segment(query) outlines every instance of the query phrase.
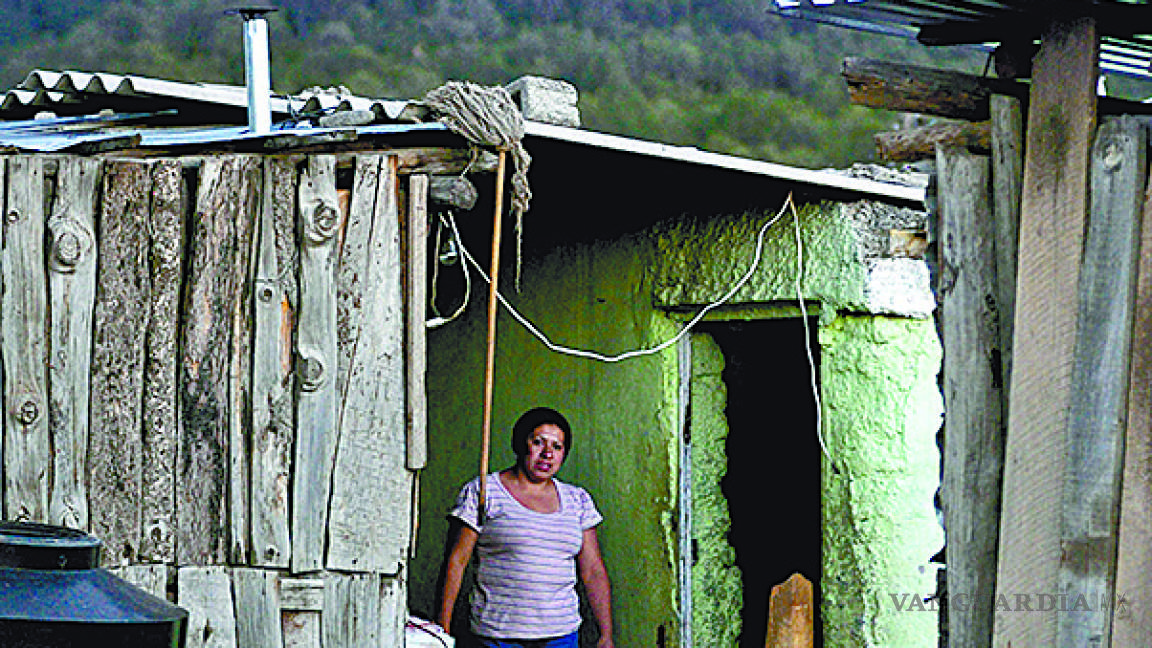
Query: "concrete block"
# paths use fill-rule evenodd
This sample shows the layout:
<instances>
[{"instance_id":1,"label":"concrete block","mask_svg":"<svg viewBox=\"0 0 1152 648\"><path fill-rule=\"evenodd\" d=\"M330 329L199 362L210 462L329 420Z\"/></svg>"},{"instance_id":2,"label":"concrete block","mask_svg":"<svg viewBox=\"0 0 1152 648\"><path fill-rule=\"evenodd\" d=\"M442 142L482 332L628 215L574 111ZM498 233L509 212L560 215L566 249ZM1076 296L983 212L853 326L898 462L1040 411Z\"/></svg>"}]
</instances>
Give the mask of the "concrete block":
<instances>
[{"instance_id":1,"label":"concrete block","mask_svg":"<svg viewBox=\"0 0 1152 648\"><path fill-rule=\"evenodd\" d=\"M580 127L580 118L578 106L578 90L570 83L560 80L534 76L525 76L517 79L505 87L522 111L523 119L573 127Z\"/></svg>"}]
</instances>

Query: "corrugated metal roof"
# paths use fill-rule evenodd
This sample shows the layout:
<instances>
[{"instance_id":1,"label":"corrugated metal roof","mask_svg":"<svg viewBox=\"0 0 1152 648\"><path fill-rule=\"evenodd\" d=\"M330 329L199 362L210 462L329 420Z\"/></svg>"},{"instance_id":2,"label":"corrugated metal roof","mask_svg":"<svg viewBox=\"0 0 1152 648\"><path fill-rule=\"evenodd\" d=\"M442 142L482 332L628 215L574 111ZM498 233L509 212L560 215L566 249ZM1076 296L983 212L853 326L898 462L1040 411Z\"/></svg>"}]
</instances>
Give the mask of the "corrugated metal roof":
<instances>
[{"instance_id":1,"label":"corrugated metal roof","mask_svg":"<svg viewBox=\"0 0 1152 648\"><path fill-rule=\"evenodd\" d=\"M1027 29L1040 30L1040 18L1059 12L1080 12L1096 16L1102 36L1100 62L1102 72L1152 79L1152 0L774 0L775 12L780 15L916 38L925 44L991 44L1013 39L1038 37L1038 33L1029 34Z\"/></svg>"},{"instance_id":2,"label":"corrugated metal roof","mask_svg":"<svg viewBox=\"0 0 1152 648\"><path fill-rule=\"evenodd\" d=\"M282 120L268 134L255 134L242 125L203 123L211 109L223 107L246 112L246 91L243 87L170 81L130 75L36 70L18 88L8 91L0 104L0 118L21 112L2 108L11 105L25 111L33 107L58 113L52 117L0 121L0 151L55 153L87 153L129 148L154 153L206 150L275 150L293 146L344 143L370 137L385 138L418 134L447 134L448 128L436 121L409 121L427 117L427 109L417 102L376 100L338 92L323 91L274 99L273 108ZM923 204L927 187L902 185L848 176L841 173L809 170L678 146L529 121L524 128L528 137L695 166L906 203ZM377 114L377 123L347 128L322 128L294 114L367 109ZM190 116L203 121L194 127L165 124L176 112L198 105ZM132 113L116 112L107 108L111 98L131 98L134 106L149 110ZM74 115L58 114L66 108Z\"/></svg>"},{"instance_id":3,"label":"corrugated metal roof","mask_svg":"<svg viewBox=\"0 0 1152 648\"><path fill-rule=\"evenodd\" d=\"M210 118L246 124L246 118L235 118L246 113L247 101L246 89L242 86L206 83L193 83L138 76L94 72L33 70L17 87L7 91L0 102L0 118L24 118L41 111L50 111L59 115L90 114L106 108L122 111L139 111L169 108L194 114L198 107L211 106L217 109ZM372 99L332 90L304 93L290 96L271 94L270 101L274 119L285 120L297 115L347 110L371 110L382 121L413 121L419 117L419 107L411 101ZM201 113L188 118L200 121L206 116Z\"/></svg>"}]
</instances>

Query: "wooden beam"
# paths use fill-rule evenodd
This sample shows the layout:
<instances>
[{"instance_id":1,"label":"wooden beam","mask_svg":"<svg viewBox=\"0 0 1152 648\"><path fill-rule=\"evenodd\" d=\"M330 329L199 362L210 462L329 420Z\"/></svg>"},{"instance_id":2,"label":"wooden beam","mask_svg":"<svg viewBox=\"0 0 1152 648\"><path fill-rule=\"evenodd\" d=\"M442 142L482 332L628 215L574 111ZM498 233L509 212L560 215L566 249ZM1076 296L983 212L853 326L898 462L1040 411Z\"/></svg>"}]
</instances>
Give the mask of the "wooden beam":
<instances>
[{"instance_id":1,"label":"wooden beam","mask_svg":"<svg viewBox=\"0 0 1152 648\"><path fill-rule=\"evenodd\" d=\"M971 121L984 121L990 118L989 99L993 92L1023 97L1027 95L1027 86L1014 81L984 77L920 66L899 64L849 56L842 63L841 74L847 85L851 103L864 106L898 111L918 113Z\"/></svg>"},{"instance_id":2,"label":"wooden beam","mask_svg":"<svg viewBox=\"0 0 1152 648\"><path fill-rule=\"evenodd\" d=\"M996 593L1011 602L1018 596L1056 592L1061 551L1059 540L1065 426L1070 398L1078 305L1076 296L1088 199L1088 158L1096 120L1096 81L1098 73L1098 32L1092 20L1053 21L1046 30L1034 67L1034 83L1029 107L1020 232L1020 244L1009 430L1006 445L998 571ZM1016 613L1013 608L995 610L994 646L1055 645L1057 612Z\"/></svg>"},{"instance_id":3,"label":"wooden beam","mask_svg":"<svg viewBox=\"0 0 1152 648\"><path fill-rule=\"evenodd\" d=\"M1152 464L1152 391L1147 388L1152 384L1152 219L1152 180L1145 188L1140 246L1139 275L1136 294L1128 398L1127 420L1122 487L1112 630L1112 646L1138 646L1152 635L1152 600L1142 593L1152 592L1152 472L1146 468Z\"/></svg>"},{"instance_id":4,"label":"wooden beam","mask_svg":"<svg viewBox=\"0 0 1152 648\"><path fill-rule=\"evenodd\" d=\"M990 118L990 97L997 94L1008 95L1024 101L1028 100L1029 86L1021 81L982 76L921 66L893 63L849 56L842 62L841 73L847 85L850 101L854 104L872 108L923 114L970 121L984 121ZM1098 113L1103 114L1152 114L1152 104L1113 98L1103 97L1098 99ZM1095 99L1095 84L1092 93Z\"/></svg>"},{"instance_id":5,"label":"wooden beam","mask_svg":"<svg viewBox=\"0 0 1152 648\"><path fill-rule=\"evenodd\" d=\"M1086 236L1080 283L1079 327L1075 350L1071 396L1064 442L1066 463L1063 487L1059 592L1067 594L1071 603L1060 617L1057 645L1067 648L1091 645L1109 646L1111 610L1099 602L1112 600L1117 541L1120 481L1123 459L1123 432L1128 386L1129 358L1146 162L1147 136L1144 127L1131 117L1106 119L1100 127L1092 157L1091 211Z\"/></svg>"},{"instance_id":6,"label":"wooden beam","mask_svg":"<svg viewBox=\"0 0 1152 648\"><path fill-rule=\"evenodd\" d=\"M992 145L992 126L990 121L973 123L967 122L952 122L932 125L924 127L882 132L875 135L877 155L881 160L893 162L908 162L935 158L937 148L942 146L963 147L975 153L989 153Z\"/></svg>"},{"instance_id":7,"label":"wooden beam","mask_svg":"<svg viewBox=\"0 0 1152 648\"><path fill-rule=\"evenodd\" d=\"M947 538L947 590L955 604L948 607L949 645L983 648L991 644L1004 438L1000 366L995 360L1000 337L996 291L996 254L989 242L995 239L990 200L991 166L989 158L973 156L954 146L938 151L941 264L940 288L943 328L945 421L942 498Z\"/></svg>"}]
</instances>

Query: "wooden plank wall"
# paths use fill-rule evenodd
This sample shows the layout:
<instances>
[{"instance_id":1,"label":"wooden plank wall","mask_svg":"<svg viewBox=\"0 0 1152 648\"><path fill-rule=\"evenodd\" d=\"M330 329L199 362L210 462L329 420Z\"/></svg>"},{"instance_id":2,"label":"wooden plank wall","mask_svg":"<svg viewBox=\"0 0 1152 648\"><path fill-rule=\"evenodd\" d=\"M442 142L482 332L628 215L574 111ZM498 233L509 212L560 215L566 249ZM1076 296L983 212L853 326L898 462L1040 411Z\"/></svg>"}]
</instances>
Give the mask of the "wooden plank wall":
<instances>
[{"instance_id":1,"label":"wooden plank wall","mask_svg":"<svg viewBox=\"0 0 1152 648\"><path fill-rule=\"evenodd\" d=\"M89 531L105 542L102 564L191 610L188 647L401 646L406 608L402 572L411 548L417 475L424 462L423 324L424 268L404 266L425 261L428 178L416 168L425 158L409 153L293 156L224 155L189 159L130 160L49 156L15 156L0 160L5 182L0 259L3 392L3 517L61 524Z\"/></svg>"}]
</instances>

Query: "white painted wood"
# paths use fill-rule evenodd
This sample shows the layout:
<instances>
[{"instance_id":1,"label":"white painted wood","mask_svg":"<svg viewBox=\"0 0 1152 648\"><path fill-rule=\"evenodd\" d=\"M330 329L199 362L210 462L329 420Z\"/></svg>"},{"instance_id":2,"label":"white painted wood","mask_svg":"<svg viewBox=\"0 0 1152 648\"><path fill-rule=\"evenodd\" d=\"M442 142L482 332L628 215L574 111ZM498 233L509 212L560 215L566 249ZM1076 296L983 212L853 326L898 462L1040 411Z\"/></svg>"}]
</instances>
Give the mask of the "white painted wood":
<instances>
[{"instance_id":1,"label":"white painted wood","mask_svg":"<svg viewBox=\"0 0 1152 648\"><path fill-rule=\"evenodd\" d=\"M184 185L181 164L176 160L161 160L152 166L151 211L148 222L150 283L143 391L142 477L141 510L143 528L138 558L142 560L171 563L175 560L175 485L177 442L177 359L184 252Z\"/></svg>"},{"instance_id":2,"label":"white painted wood","mask_svg":"<svg viewBox=\"0 0 1152 648\"><path fill-rule=\"evenodd\" d=\"M321 648L321 613L316 611L285 611L282 616L283 639L285 648Z\"/></svg>"},{"instance_id":3,"label":"white painted wood","mask_svg":"<svg viewBox=\"0 0 1152 648\"><path fill-rule=\"evenodd\" d=\"M3 332L4 397L5 419L4 465L5 513L8 519L46 521L48 512L49 484L46 465L50 463L50 445L48 422L47 373L48 344L45 327L47 314L47 282L44 266L44 181L43 158L34 156L18 156L9 161L3 249L0 259L0 275L3 281L3 295L0 301L0 328Z\"/></svg>"},{"instance_id":4,"label":"white painted wood","mask_svg":"<svg viewBox=\"0 0 1152 648\"><path fill-rule=\"evenodd\" d=\"M333 570L397 573L407 549L411 522L411 473L406 468L406 443L403 330L404 320L401 282L397 175L390 158L366 155L358 160L357 175L341 261L341 277L355 277L361 280L340 282L343 354L350 364L344 391L340 393L340 429L329 518L327 568Z\"/></svg>"},{"instance_id":5,"label":"white painted wood","mask_svg":"<svg viewBox=\"0 0 1152 648\"><path fill-rule=\"evenodd\" d=\"M204 567L183 567L179 569L177 586L178 604L189 612L186 648L237 648L236 620L230 576L226 568L219 566Z\"/></svg>"},{"instance_id":6,"label":"white painted wood","mask_svg":"<svg viewBox=\"0 0 1152 648\"><path fill-rule=\"evenodd\" d=\"M283 633L277 571L258 569L237 568L233 570L232 575L236 603L235 607L238 645L244 648L283 648Z\"/></svg>"},{"instance_id":7,"label":"white painted wood","mask_svg":"<svg viewBox=\"0 0 1152 648\"><path fill-rule=\"evenodd\" d=\"M87 530L89 522L87 475L92 327L96 282L96 256L95 221L102 163L94 159L70 157L60 159L56 176L56 191L48 226L51 247L48 263L50 309L49 338L49 424L52 443L52 486L49 504L48 523Z\"/></svg>"},{"instance_id":8,"label":"white painted wood","mask_svg":"<svg viewBox=\"0 0 1152 648\"><path fill-rule=\"evenodd\" d=\"M251 528L251 564L272 567L288 567L290 558L289 505L294 427L294 402L292 384L293 312L297 305L297 270L298 262L295 229L297 162L295 158L271 157L265 161L263 199L258 228L257 266L254 293L253 390L251 480L252 513Z\"/></svg>"},{"instance_id":9,"label":"white painted wood","mask_svg":"<svg viewBox=\"0 0 1152 648\"><path fill-rule=\"evenodd\" d=\"M299 199L301 242L300 289L296 369L298 391L297 410L297 432L293 482L291 567L294 572L316 571L323 567L325 534L337 432L337 407L336 374L337 369L336 238L343 221L336 193L336 157L317 155L309 158L307 171L300 180Z\"/></svg>"}]
</instances>

